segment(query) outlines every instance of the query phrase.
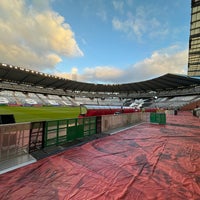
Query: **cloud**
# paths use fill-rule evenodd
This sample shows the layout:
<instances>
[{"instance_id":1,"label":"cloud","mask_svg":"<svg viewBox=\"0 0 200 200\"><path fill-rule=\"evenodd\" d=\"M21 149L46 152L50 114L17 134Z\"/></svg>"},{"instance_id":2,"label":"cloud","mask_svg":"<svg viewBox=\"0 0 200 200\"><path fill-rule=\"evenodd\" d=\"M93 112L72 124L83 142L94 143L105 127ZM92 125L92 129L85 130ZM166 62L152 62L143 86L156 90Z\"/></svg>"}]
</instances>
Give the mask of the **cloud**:
<instances>
[{"instance_id":1,"label":"cloud","mask_svg":"<svg viewBox=\"0 0 200 200\"><path fill-rule=\"evenodd\" d=\"M112 82L116 80L124 74L123 70L116 68L112 66L95 66L97 67L93 67L89 68L90 67L85 68L83 74L78 77L81 78L82 81L90 82L107 83Z\"/></svg>"},{"instance_id":2,"label":"cloud","mask_svg":"<svg viewBox=\"0 0 200 200\"><path fill-rule=\"evenodd\" d=\"M124 2L122 1L118 1L114 0L112 3L114 7L114 9L120 12L121 13L125 12L124 11Z\"/></svg>"},{"instance_id":3,"label":"cloud","mask_svg":"<svg viewBox=\"0 0 200 200\"><path fill-rule=\"evenodd\" d=\"M53 74L56 76L61 77L67 79L74 80L75 79L76 81L78 74L78 68L74 67L72 68L70 73L62 72L57 72ZM80 78L79 79L80 81Z\"/></svg>"},{"instance_id":4,"label":"cloud","mask_svg":"<svg viewBox=\"0 0 200 200\"><path fill-rule=\"evenodd\" d=\"M132 6L133 2L133 0L126 0L126 2L128 6Z\"/></svg>"},{"instance_id":5,"label":"cloud","mask_svg":"<svg viewBox=\"0 0 200 200\"><path fill-rule=\"evenodd\" d=\"M51 7L51 3L55 0L47 0L43 1L33 0L28 0L31 2L32 8L33 6L35 10L40 11L49 10Z\"/></svg>"},{"instance_id":6,"label":"cloud","mask_svg":"<svg viewBox=\"0 0 200 200\"><path fill-rule=\"evenodd\" d=\"M103 66L89 67L85 68L83 74L78 74L78 71L76 71L77 75L77 80L80 81L97 83L110 84L117 84L135 82L143 81L157 77L168 73L183 74L187 74L188 49L181 49L177 46L172 46L167 48L159 50L153 52L151 56L124 69L119 69L118 67L110 66Z\"/></svg>"},{"instance_id":7,"label":"cloud","mask_svg":"<svg viewBox=\"0 0 200 200\"><path fill-rule=\"evenodd\" d=\"M134 15L133 12L128 12L125 17L124 19L119 19L118 17L114 17L112 20L112 25L115 30L120 31L126 34L130 37L136 37L136 39L140 41L142 38L147 36L151 38L163 37L167 35L169 32L168 28L166 23L162 23L155 17L154 16L153 11L145 7L141 6L139 8L138 6Z\"/></svg>"},{"instance_id":8,"label":"cloud","mask_svg":"<svg viewBox=\"0 0 200 200\"><path fill-rule=\"evenodd\" d=\"M128 19L124 21L118 20L120 19L115 18L112 20L112 24L115 30L116 30L126 33L129 37L134 35L138 38L136 39L141 39L142 36L145 31L146 28L145 27L143 21L142 23L142 19L132 19L134 18L130 15Z\"/></svg>"},{"instance_id":9,"label":"cloud","mask_svg":"<svg viewBox=\"0 0 200 200\"><path fill-rule=\"evenodd\" d=\"M78 72L78 68L74 67L73 67L71 71L73 75L74 74L77 74Z\"/></svg>"},{"instance_id":10,"label":"cloud","mask_svg":"<svg viewBox=\"0 0 200 200\"><path fill-rule=\"evenodd\" d=\"M96 15L102 19L102 21L106 21L107 19L107 15L106 11L102 9L102 10L97 11Z\"/></svg>"},{"instance_id":11,"label":"cloud","mask_svg":"<svg viewBox=\"0 0 200 200\"><path fill-rule=\"evenodd\" d=\"M34 7L38 1L34 0L32 5L27 5L25 0L21 0L15 1L5 0L1 0L0 3L0 60L3 62L16 65L28 67L32 69L41 71L44 69L53 69L55 65L62 61L61 56L72 57L83 56L83 53L80 49L75 39L75 36L69 24L66 23L64 18L57 13L51 10L49 6L48 2L44 4L38 3L36 7Z\"/></svg>"},{"instance_id":12,"label":"cloud","mask_svg":"<svg viewBox=\"0 0 200 200\"><path fill-rule=\"evenodd\" d=\"M136 81L140 81L154 78L162 75L168 73L182 74L186 74L187 72L188 51L187 49L183 50L177 50L177 46L172 46L172 47L165 49L153 52L151 56L147 58L142 61L132 65L126 72L126 80L125 77L122 77L122 80Z\"/></svg>"},{"instance_id":13,"label":"cloud","mask_svg":"<svg viewBox=\"0 0 200 200\"><path fill-rule=\"evenodd\" d=\"M72 80L72 74L71 73L61 72L57 72L55 73L54 74L54 75L65 79L69 79Z\"/></svg>"}]
</instances>

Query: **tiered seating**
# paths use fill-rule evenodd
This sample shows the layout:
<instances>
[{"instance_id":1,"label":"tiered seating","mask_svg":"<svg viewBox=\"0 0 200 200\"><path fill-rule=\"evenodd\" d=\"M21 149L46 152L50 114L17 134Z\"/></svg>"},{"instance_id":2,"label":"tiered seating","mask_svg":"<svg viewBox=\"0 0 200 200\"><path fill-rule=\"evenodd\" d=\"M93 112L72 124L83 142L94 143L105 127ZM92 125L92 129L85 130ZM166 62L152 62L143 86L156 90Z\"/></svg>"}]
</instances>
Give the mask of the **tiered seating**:
<instances>
[{"instance_id":1,"label":"tiered seating","mask_svg":"<svg viewBox=\"0 0 200 200\"><path fill-rule=\"evenodd\" d=\"M156 100L155 101L150 107L155 107L169 109L178 109L189 103L193 101L198 97L193 95L191 96L181 96L170 98L160 98Z\"/></svg>"},{"instance_id":2,"label":"tiered seating","mask_svg":"<svg viewBox=\"0 0 200 200\"><path fill-rule=\"evenodd\" d=\"M21 92L15 91L14 92L14 96L16 100L19 105L24 105L25 103L26 95Z\"/></svg>"},{"instance_id":3,"label":"tiered seating","mask_svg":"<svg viewBox=\"0 0 200 200\"><path fill-rule=\"evenodd\" d=\"M135 99L134 102L133 101L130 105L130 107L141 108L143 105L145 101L142 99Z\"/></svg>"},{"instance_id":4,"label":"tiered seating","mask_svg":"<svg viewBox=\"0 0 200 200\"><path fill-rule=\"evenodd\" d=\"M1 104L5 105L9 104L9 100L5 97L1 97L0 95L0 105L3 105Z\"/></svg>"},{"instance_id":5,"label":"tiered seating","mask_svg":"<svg viewBox=\"0 0 200 200\"><path fill-rule=\"evenodd\" d=\"M43 103L43 105L49 105L48 98L48 97L43 94L38 93L37 95L41 100Z\"/></svg>"},{"instance_id":6,"label":"tiered seating","mask_svg":"<svg viewBox=\"0 0 200 200\"><path fill-rule=\"evenodd\" d=\"M37 105L43 105L43 102L36 94L32 93L28 93L28 98L32 100L34 101L32 102L37 102Z\"/></svg>"},{"instance_id":7,"label":"tiered seating","mask_svg":"<svg viewBox=\"0 0 200 200\"><path fill-rule=\"evenodd\" d=\"M96 104L94 105L98 104L98 102L96 98L92 99L91 99L87 97L75 97L75 101L77 105L86 104Z\"/></svg>"},{"instance_id":8,"label":"tiered seating","mask_svg":"<svg viewBox=\"0 0 200 200\"><path fill-rule=\"evenodd\" d=\"M15 96L17 100L21 105L26 106L40 105L41 103L41 101L37 98L35 97L37 96L32 93L33 98L28 95L30 94L25 94L21 92L17 92L16 90L15 95Z\"/></svg>"},{"instance_id":9,"label":"tiered seating","mask_svg":"<svg viewBox=\"0 0 200 200\"><path fill-rule=\"evenodd\" d=\"M71 98L70 97L62 96L62 101L64 105L69 106L73 105L72 102Z\"/></svg>"},{"instance_id":10,"label":"tiered seating","mask_svg":"<svg viewBox=\"0 0 200 200\"><path fill-rule=\"evenodd\" d=\"M14 95L13 91L10 91L4 90L0 92L0 98L1 98L0 102L1 106L2 104L5 105L17 105L17 102L14 96Z\"/></svg>"},{"instance_id":11,"label":"tiered seating","mask_svg":"<svg viewBox=\"0 0 200 200\"><path fill-rule=\"evenodd\" d=\"M175 97L169 100L170 101L178 102L179 101L183 101L181 102L186 101L187 102L192 100L196 98L198 96L178 96L180 97Z\"/></svg>"},{"instance_id":12,"label":"tiered seating","mask_svg":"<svg viewBox=\"0 0 200 200\"><path fill-rule=\"evenodd\" d=\"M29 92L23 93L25 92L4 90L0 92L0 105L12 105L35 106L40 106L44 105L49 106L79 106L80 104L103 105L113 105L120 106L122 105L135 107L155 108L155 107L159 108L172 109L178 109L190 103L197 101L200 96L195 95L185 96L174 96L173 98L167 97L160 97L156 99L152 98L152 97L148 99L144 97L144 99L140 98L133 100L130 98L128 99L116 97L112 97L104 95L104 97L92 97L87 94L82 94L81 93L79 97L78 94L74 94L72 97L68 96L52 94L46 94Z\"/></svg>"},{"instance_id":13,"label":"tiered seating","mask_svg":"<svg viewBox=\"0 0 200 200\"><path fill-rule=\"evenodd\" d=\"M50 100L48 100L51 105L57 106L62 105L63 106L64 105L62 101L62 98L60 96L56 95L48 95L48 99Z\"/></svg>"},{"instance_id":14,"label":"tiered seating","mask_svg":"<svg viewBox=\"0 0 200 200\"><path fill-rule=\"evenodd\" d=\"M101 105L119 105L117 106L122 105L123 105L123 101L121 100L117 97L112 97L114 98L109 97L108 98L102 99L98 99L98 103Z\"/></svg>"}]
</instances>

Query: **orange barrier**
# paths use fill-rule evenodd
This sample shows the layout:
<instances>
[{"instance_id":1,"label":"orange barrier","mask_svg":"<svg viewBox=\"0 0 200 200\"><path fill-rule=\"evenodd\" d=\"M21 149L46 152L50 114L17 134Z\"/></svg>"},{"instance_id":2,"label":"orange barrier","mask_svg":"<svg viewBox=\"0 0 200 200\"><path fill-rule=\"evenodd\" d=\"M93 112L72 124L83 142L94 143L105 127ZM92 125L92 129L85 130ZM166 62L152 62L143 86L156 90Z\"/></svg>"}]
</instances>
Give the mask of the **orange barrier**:
<instances>
[{"instance_id":1,"label":"orange barrier","mask_svg":"<svg viewBox=\"0 0 200 200\"><path fill-rule=\"evenodd\" d=\"M114 135L95 140L82 146L71 149L57 155L43 159L38 162L2 175L0 175L0 200L6 200L41 199L50 200L54 199L87 200L91 199L106 200L110 199L117 200L150 200L159 199L166 200L170 199L177 200L199 199L200 195L200 153L199 149L200 139L200 129L195 126L193 127L176 126L176 124L168 125L142 124ZM189 124L193 124L191 120L198 124L198 119L189 114L184 116ZM176 122L181 122L182 116L178 114Z\"/></svg>"}]
</instances>

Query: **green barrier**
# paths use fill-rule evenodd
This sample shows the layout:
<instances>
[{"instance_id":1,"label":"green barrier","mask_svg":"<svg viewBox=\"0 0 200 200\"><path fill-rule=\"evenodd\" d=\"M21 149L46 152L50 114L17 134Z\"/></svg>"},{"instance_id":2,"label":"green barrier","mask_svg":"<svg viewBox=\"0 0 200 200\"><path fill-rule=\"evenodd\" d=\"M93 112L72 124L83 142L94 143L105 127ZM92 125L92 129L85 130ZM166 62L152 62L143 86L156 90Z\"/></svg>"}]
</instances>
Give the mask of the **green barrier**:
<instances>
[{"instance_id":1,"label":"green barrier","mask_svg":"<svg viewBox=\"0 0 200 200\"><path fill-rule=\"evenodd\" d=\"M84 136L84 127L83 125L80 125L76 126L68 127L67 132L67 141L73 141L79 138L83 138Z\"/></svg>"},{"instance_id":2,"label":"green barrier","mask_svg":"<svg viewBox=\"0 0 200 200\"><path fill-rule=\"evenodd\" d=\"M151 112L150 115L150 122L152 123L156 123L156 113L155 112Z\"/></svg>"},{"instance_id":3,"label":"green barrier","mask_svg":"<svg viewBox=\"0 0 200 200\"><path fill-rule=\"evenodd\" d=\"M164 124L162 125L166 124L166 114L164 113L152 113L154 112L150 113L150 121L151 123Z\"/></svg>"},{"instance_id":4,"label":"green barrier","mask_svg":"<svg viewBox=\"0 0 200 200\"><path fill-rule=\"evenodd\" d=\"M166 123L166 114L164 113L157 113L160 115L160 119L159 124L161 124L165 125Z\"/></svg>"},{"instance_id":5,"label":"green barrier","mask_svg":"<svg viewBox=\"0 0 200 200\"><path fill-rule=\"evenodd\" d=\"M92 117L88 118L80 118L59 120L47 121L45 124L45 126L44 147L48 147L48 146L64 144L64 143L71 142L89 135L96 134L96 117Z\"/></svg>"}]
</instances>

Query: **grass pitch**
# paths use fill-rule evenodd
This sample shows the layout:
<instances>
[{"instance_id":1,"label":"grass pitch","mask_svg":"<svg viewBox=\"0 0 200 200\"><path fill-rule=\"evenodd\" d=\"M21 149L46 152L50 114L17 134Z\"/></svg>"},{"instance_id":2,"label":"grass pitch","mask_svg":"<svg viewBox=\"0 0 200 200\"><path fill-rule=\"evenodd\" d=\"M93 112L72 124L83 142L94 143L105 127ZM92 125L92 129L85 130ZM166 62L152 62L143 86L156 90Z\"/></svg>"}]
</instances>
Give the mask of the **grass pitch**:
<instances>
[{"instance_id":1,"label":"grass pitch","mask_svg":"<svg viewBox=\"0 0 200 200\"><path fill-rule=\"evenodd\" d=\"M13 114L15 118L16 123L23 122L46 121L49 120L54 120L72 118L77 118L80 112L80 107L17 107L1 106L0 109L0 115L3 114Z\"/></svg>"}]
</instances>

